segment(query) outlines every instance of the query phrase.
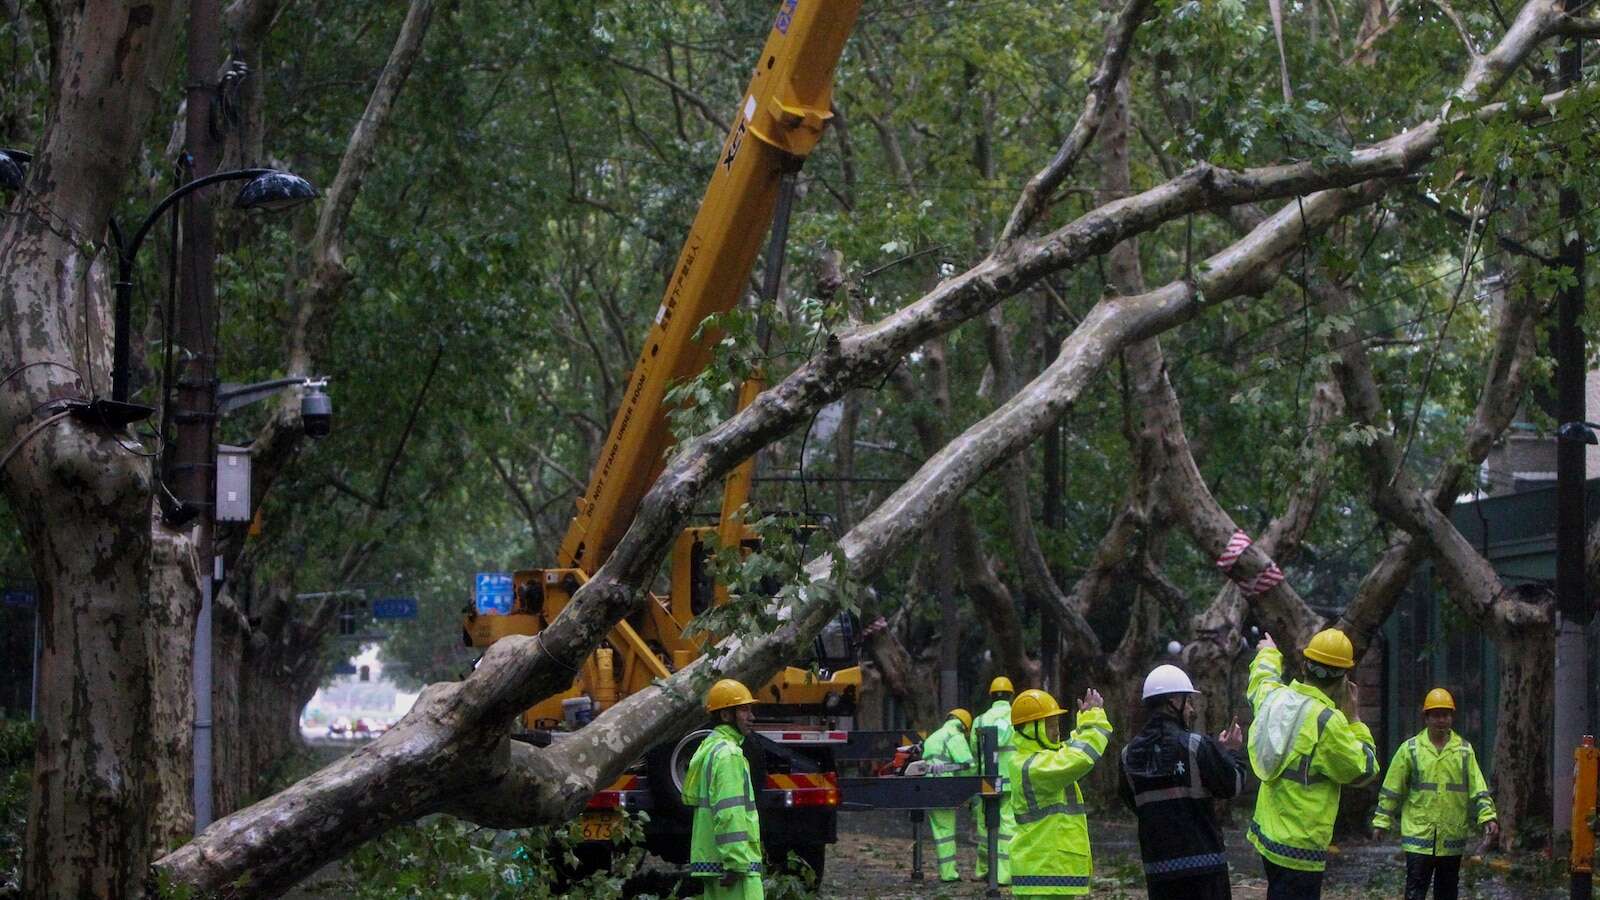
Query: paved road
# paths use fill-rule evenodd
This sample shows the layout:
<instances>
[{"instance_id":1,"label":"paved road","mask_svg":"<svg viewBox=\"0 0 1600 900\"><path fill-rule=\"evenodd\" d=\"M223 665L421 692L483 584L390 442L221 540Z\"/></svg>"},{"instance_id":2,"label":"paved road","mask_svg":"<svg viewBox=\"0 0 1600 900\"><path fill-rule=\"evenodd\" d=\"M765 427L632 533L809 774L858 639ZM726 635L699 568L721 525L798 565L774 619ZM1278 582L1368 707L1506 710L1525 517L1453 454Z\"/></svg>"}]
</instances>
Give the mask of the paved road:
<instances>
[{"instance_id":1,"label":"paved road","mask_svg":"<svg viewBox=\"0 0 1600 900\"><path fill-rule=\"evenodd\" d=\"M839 841L829 850L824 882L815 896L835 900L971 900L985 897L986 885L971 880L975 858L975 842L969 819L963 813L957 866L966 880L949 885L938 882L936 866L926 865L924 882L911 881L911 831L905 813L852 813L841 816ZM1338 847L1330 866L1324 900L1358 900L1400 897L1404 864L1393 845L1363 843ZM1130 817L1096 817L1090 823L1095 860L1095 883L1091 897L1107 900L1130 900L1145 897L1133 823ZM1520 878L1480 864L1464 870L1462 897L1466 900L1559 900L1568 896L1564 889L1533 884L1524 873ZM1265 900L1265 885L1258 858L1242 837L1242 821L1227 833L1233 873L1233 897L1237 900ZM665 878L668 866L652 859L629 882L629 895L647 892L664 896L675 879ZM335 862L288 896L294 900L330 896L312 886L314 882L337 877L340 866Z\"/></svg>"},{"instance_id":2,"label":"paved road","mask_svg":"<svg viewBox=\"0 0 1600 900\"><path fill-rule=\"evenodd\" d=\"M910 881L912 855L909 825L904 814L855 813L841 817L840 841L830 850L824 882L819 896L844 900L898 900L984 897L986 886L969 880L949 885L938 883L936 867L927 865L923 882ZM1357 844L1339 847L1329 868L1328 886L1323 895L1327 900L1401 896L1404 864L1393 844ZM1096 819L1090 822L1095 860L1094 898L1132 898L1145 896L1137 851L1137 836L1131 819ZM1534 886L1484 866L1470 866L1463 874L1462 897L1471 900L1553 900L1566 897L1565 890ZM1231 829L1227 837L1233 869L1233 896L1238 900L1264 900L1265 885L1258 856L1243 838L1242 824ZM964 878L971 879L975 859L975 838L964 816L957 865Z\"/></svg>"}]
</instances>

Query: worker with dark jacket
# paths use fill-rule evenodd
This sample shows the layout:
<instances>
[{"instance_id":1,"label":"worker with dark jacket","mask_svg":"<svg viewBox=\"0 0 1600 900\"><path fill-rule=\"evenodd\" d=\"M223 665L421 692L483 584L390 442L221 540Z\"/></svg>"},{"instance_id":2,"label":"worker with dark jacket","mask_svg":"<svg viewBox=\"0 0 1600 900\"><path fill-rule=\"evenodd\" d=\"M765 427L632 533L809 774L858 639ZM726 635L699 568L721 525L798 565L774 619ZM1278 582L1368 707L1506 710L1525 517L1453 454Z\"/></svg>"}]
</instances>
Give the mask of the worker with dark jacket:
<instances>
[{"instance_id":1,"label":"worker with dark jacket","mask_svg":"<svg viewBox=\"0 0 1600 900\"><path fill-rule=\"evenodd\" d=\"M716 900L759 900L763 897L762 868L763 854L755 793L742 743L752 729L754 697L745 685L733 679L722 679L711 687L704 706L717 725L701 743L688 763L682 790L683 803L693 810L690 856L690 875L702 884L702 896Z\"/></svg>"},{"instance_id":2,"label":"worker with dark jacket","mask_svg":"<svg viewBox=\"0 0 1600 900\"><path fill-rule=\"evenodd\" d=\"M1197 692L1187 674L1174 665L1160 665L1144 681L1142 696L1149 721L1120 753L1119 795L1138 818L1140 846L1149 897L1177 900L1213 900L1231 897L1227 856L1212 800L1233 798L1242 791L1247 763L1240 752L1244 736L1237 719L1215 739L1187 729L1194 710L1188 699Z\"/></svg>"}]
</instances>

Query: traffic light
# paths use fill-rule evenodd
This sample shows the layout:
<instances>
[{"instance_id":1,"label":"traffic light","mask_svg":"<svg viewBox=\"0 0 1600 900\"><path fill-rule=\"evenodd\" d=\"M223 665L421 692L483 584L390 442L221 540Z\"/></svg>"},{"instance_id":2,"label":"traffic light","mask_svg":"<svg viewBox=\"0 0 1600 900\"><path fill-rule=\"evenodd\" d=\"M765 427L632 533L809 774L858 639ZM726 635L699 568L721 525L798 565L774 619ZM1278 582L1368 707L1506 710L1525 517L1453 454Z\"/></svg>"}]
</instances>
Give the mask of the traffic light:
<instances>
[{"instance_id":1,"label":"traffic light","mask_svg":"<svg viewBox=\"0 0 1600 900\"><path fill-rule=\"evenodd\" d=\"M352 637L358 635L358 625L368 620L370 616L369 606L365 598L341 600L337 618L338 635L342 637Z\"/></svg>"}]
</instances>

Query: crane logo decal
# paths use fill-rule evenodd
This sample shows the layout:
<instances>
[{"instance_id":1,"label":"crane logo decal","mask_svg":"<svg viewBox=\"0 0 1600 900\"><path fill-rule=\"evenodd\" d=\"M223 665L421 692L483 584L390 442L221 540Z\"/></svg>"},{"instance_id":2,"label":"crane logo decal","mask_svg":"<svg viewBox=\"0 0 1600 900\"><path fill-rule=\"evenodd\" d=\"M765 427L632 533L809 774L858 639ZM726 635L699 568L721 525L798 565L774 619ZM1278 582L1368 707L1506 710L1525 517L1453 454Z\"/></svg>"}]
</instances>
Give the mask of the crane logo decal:
<instances>
[{"instance_id":1,"label":"crane logo decal","mask_svg":"<svg viewBox=\"0 0 1600 900\"><path fill-rule=\"evenodd\" d=\"M775 28L780 34L787 35L787 31L792 21L794 13L798 5L798 0L786 0L780 10L776 20Z\"/></svg>"},{"instance_id":2,"label":"crane logo decal","mask_svg":"<svg viewBox=\"0 0 1600 900\"><path fill-rule=\"evenodd\" d=\"M731 135L727 150L722 161L725 170L731 171L731 167L741 147L743 139L747 131L747 122L745 118L741 117Z\"/></svg>"}]
</instances>

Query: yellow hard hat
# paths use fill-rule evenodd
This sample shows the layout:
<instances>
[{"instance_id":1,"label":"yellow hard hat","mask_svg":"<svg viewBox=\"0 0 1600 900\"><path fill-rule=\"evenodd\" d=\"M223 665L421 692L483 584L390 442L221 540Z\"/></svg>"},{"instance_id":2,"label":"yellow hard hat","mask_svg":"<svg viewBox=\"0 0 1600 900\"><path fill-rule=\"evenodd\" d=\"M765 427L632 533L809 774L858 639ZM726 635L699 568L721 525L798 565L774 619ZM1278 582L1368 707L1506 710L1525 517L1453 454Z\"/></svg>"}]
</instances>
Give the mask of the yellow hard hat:
<instances>
[{"instance_id":1,"label":"yellow hard hat","mask_svg":"<svg viewBox=\"0 0 1600 900\"><path fill-rule=\"evenodd\" d=\"M722 679L713 685L707 694L705 704L707 712L713 712L723 709L753 704L757 702L744 684L734 679Z\"/></svg>"},{"instance_id":2,"label":"yellow hard hat","mask_svg":"<svg viewBox=\"0 0 1600 900\"><path fill-rule=\"evenodd\" d=\"M1423 706L1424 712L1439 709L1446 709L1454 711L1456 707L1452 696L1445 688L1433 688L1426 694Z\"/></svg>"},{"instance_id":3,"label":"yellow hard hat","mask_svg":"<svg viewBox=\"0 0 1600 900\"><path fill-rule=\"evenodd\" d=\"M948 717L958 719L965 729L970 730L972 726L973 718L970 712L963 708L955 708L948 713Z\"/></svg>"},{"instance_id":4,"label":"yellow hard hat","mask_svg":"<svg viewBox=\"0 0 1600 900\"><path fill-rule=\"evenodd\" d=\"M1066 712L1049 693L1038 689L1027 689L1016 697L1011 707L1011 719L1013 726L1018 726L1031 722L1062 715Z\"/></svg>"},{"instance_id":5,"label":"yellow hard hat","mask_svg":"<svg viewBox=\"0 0 1600 900\"><path fill-rule=\"evenodd\" d=\"M1340 630L1331 628L1322 630L1313 636L1303 651L1303 657L1327 666L1348 669L1354 667L1353 647L1348 637Z\"/></svg>"},{"instance_id":6,"label":"yellow hard hat","mask_svg":"<svg viewBox=\"0 0 1600 900\"><path fill-rule=\"evenodd\" d=\"M1002 675L994 677L989 687L989 694L1003 693L1014 693L1014 686L1008 677Z\"/></svg>"}]
</instances>

